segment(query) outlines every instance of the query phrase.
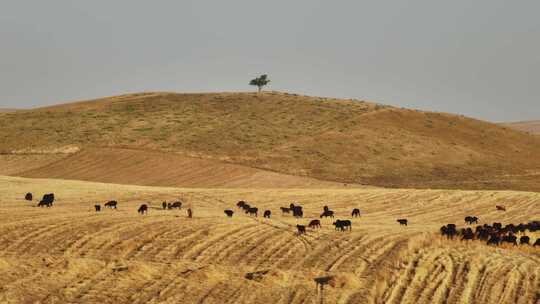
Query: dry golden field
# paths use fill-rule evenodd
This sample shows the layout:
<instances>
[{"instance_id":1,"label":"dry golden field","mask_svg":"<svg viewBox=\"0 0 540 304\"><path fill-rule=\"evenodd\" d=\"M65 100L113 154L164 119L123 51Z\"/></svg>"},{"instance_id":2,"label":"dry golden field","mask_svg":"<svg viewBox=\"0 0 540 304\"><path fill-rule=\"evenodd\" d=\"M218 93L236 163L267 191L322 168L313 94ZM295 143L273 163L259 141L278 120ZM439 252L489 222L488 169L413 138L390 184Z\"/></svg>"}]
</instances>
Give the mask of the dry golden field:
<instances>
[{"instance_id":1,"label":"dry golden field","mask_svg":"<svg viewBox=\"0 0 540 304\"><path fill-rule=\"evenodd\" d=\"M540 219L540 194L530 192L391 189L210 189L145 187L50 179L32 179L0 176L0 303L320 303L313 278L321 276L334 277L324 289L325 303L540 303L540 247L490 247L478 242L447 241L438 235L439 226L453 222L462 227L464 215L478 215L481 224L495 222L516 223ZM358 207L362 212L361 218L354 219L352 232L339 232L334 230L329 219L322 220L322 229L308 229L307 235L297 236L295 225L317 217L325 203L337 212L338 218L350 218L351 208ZM242 198L261 210L270 209L273 213L272 219L254 218L238 212L235 203ZM29 190L37 197L53 191L57 199L52 208L38 208L22 199ZM194 218L188 220L184 209L178 211L160 210L161 201L181 199L194 210ZM304 205L305 218L298 220L279 212L279 206L287 206L291 201ZM119 209L95 213L92 206L113 199L119 200ZM143 202L150 202L149 215L138 215L136 209ZM403 217L410 219L409 227L399 226L395 219ZM235 210L234 218L226 218L222 211L227 208ZM496 212L494 205L506 205L507 212ZM256 273L248 280L247 273Z\"/></svg>"}]
</instances>

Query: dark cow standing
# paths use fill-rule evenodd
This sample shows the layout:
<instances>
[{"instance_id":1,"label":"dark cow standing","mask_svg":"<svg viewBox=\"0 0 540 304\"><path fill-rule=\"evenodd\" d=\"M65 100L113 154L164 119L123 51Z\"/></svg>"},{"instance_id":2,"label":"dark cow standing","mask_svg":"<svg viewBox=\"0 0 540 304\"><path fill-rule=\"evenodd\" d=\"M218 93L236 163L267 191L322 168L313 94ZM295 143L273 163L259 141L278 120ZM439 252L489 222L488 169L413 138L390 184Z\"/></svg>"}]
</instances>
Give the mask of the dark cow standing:
<instances>
[{"instance_id":1,"label":"dark cow standing","mask_svg":"<svg viewBox=\"0 0 540 304\"><path fill-rule=\"evenodd\" d=\"M314 219L316 220L311 220L308 225L309 228L321 228L320 220Z\"/></svg>"},{"instance_id":2,"label":"dark cow standing","mask_svg":"<svg viewBox=\"0 0 540 304\"><path fill-rule=\"evenodd\" d=\"M269 210L265 210L263 216L265 218L270 218L271 216L271 211Z\"/></svg>"},{"instance_id":3,"label":"dark cow standing","mask_svg":"<svg viewBox=\"0 0 540 304\"><path fill-rule=\"evenodd\" d=\"M495 234L491 234L493 235L490 235L490 237L487 242L487 245L499 245L500 241L501 241L500 237Z\"/></svg>"},{"instance_id":4,"label":"dark cow standing","mask_svg":"<svg viewBox=\"0 0 540 304\"><path fill-rule=\"evenodd\" d=\"M224 212L228 217L232 217L234 213L232 210L228 209L226 210L224 210Z\"/></svg>"},{"instance_id":5,"label":"dark cow standing","mask_svg":"<svg viewBox=\"0 0 540 304\"><path fill-rule=\"evenodd\" d=\"M30 201L32 201L33 197L32 193L27 193L25 196L25 200Z\"/></svg>"},{"instance_id":6,"label":"dark cow standing","mask_svg":"<svg viewBox=\"0 0 540 304\"><path fill-rule=\"evenodd\" d=\"M352 217L359 217L360 215L360 209L356 208L354 208L352 212Z\"/></svg>"},{"instance_id":7,"label":"dark cow standing","mask_svg":"<svg viewBox=\"0 0 540 304\"><path fill-rule=\"evenodd\" d=\"M520 239L520 243L521 245L525 244L529 245L530 239L530 237L528 236L521 236Z\"/></svg>"},{"instance_id":8,"label":"dark cow standing","mask_svg":"<svg viewBox=\"0 0 540 304\"><path fill-rule=\"evenodd\" d=\"M254 207L251 207L245 211L245 213L251 216L251 215L255 215L256 218L258 215L258 208Z\"/></svg>"},{"instance_id":9,"label":"dark cow standing","mask_svg":"<svg viewBox=\"0 0 540 304\"><path fill-rule=\"evenodd\" d=\"M457 233L456 227L455 224L449 224L445 226L442 226L440 229L442 235L444 236L446 235L448 239L453 239L453 238Z\"/></svg>"},{"instance_id":10,"label":"dark cow standing","mask_svg":"<svg viewBox=\"0 0 540 304\"><path fill-rule=\"evenodd\" d=\"M291 209L293 213L293 215L294 217L299 218L303 217L303 211L301 206L294 206L294 204L292 209Z\"/></svg>"},{"instance_id":11,"label":"dark cow standing","mask_svg":"<svg viewBox=\"0 0 540 304\"><path fill-rule=\"evenodd\" d=\"M306 232L306 227L303 225L296 225L298 232L299 235L307 233Z\"/></svg>"},{"instance_id":12,"label":"dark cow standing","mask_svg":"<svg viewBox=\"0 0 540 304\"><path fill-rule=\"evenodd\" d=\"M110 201L104 204L105 207L112 209L117 209L117 203L118 205L117 201L113 200L111 201Z\"/></svg>"},{"instance_id":13,"label":"dark cow standing","mask_svg":"<svg viewBox=\"0 0 540 304\"><path fill-rule=\"evenodd\" d=\"M48 207L52 207L55 198L53 193L49 193L51 194L45 194L41 200L38 204L39 207L43 207L44 206Z\"/></svg>"},{"instance_id":14,"label":"dark cow standing","mask_svg":"<svg viewBox=\"0 0 540 304\"><path fill-rule=\"evenodd\" d=\"M471 228L467 228L462 231L462 239L460 240L473 240L474 238L474 234L472 229Z\"/></svg>"},{"instance_id":15,"label":"dark cow standing","mask_svg":"<svg viewBox=\"0 0 540 304\"><path fill-rule=\"evenodd\" d=\"M93 207L95 207L95 211L98 212L102 211L101 210L101 205L97 204Z\"/></svg>"},{"instance_id":16,"label":"dark cow standing","mask_svg":"<svg viewBox=\"0 0 540 304\"><path fill-rule=\"evenodd\" d=\"M408 220L406 219L397 219L397 222L401 225L407 226L408 224Z\"/></svg>"},{"instance_id":17,"label":"dark cow standing","mask_svg":"<svg viewBox=\"0 0 540 304\"><path fill-rule=\"evenodd\" d=\"M142 215L146 213L146 215L148 211L148 207L147 204L143 204L139 207L137 212L141 214Z\"/></svg>"},{"instance_id":18,"label":"dark cow standing","mask_svg":"<svg viewBox=\"0 0 540 304\"><path fill-rule=\"evenodd\" d=\"M280 207L280 211L281 210L283 215L287 213L287 214L290 213L290 208L284 207Z\"/></svg>"},{"instance_id":19,"label":"dark cow standing","mask_svg":"<svg viewBox=\"0 0 540 304\"><path fill-rule=\"evenodd\" d=\"M46 203L48 202L41 201L36 205L39 207L51 207L51 204Z\"/></svg>"},{"instance_id":20,"label":"dark cow standing","mask_svg":"<svg viewBox=\"0 0 540 304\"><path fill-rule=\"evenodd\" d=\"M181 209L182 203L179 201L177 201L173 203L168 205L168 207L167 205L168 209Z\"/></svg>"},{"instance_id":21,"label":"dark cow standing","mask_svg":"<svg viewBox=\"0 0 540 304\"><path fill-rule=\"evenodd\" d=\"M167 209L168 205L171 205L169 204L168 204L164 201L162 204L162 208L163 210Z\"/></svg>"},{"instance_id":22,"label":"dark cow standing","mask_svg":"<svg viewBox=\"0 0 540 304\"><path fill-rule=\"evenodd\" d=\"M352 222L349 220L339 220L339 219L332 224L334 225L336 230L344 231L348 229L348 230L352 231Z\"/></svg>"},{"instance_id":23,"label":"dark cow standing","mask_svg":"<svg viewBox=\"0 0 540 304\"><path fill-rule=\"evenodd\" d=\"M504 242L512 244L515 246L517 246L517 237L514 235L507 235L502 238L502 242Z\"/></svg>"},{"instance_id":24,"label":"dark cow standing","mask_svg":"<svg viewBox=\"0 0 540 304\"><path fill-rule=\"evenodd\" d=\"M466 216L464 219L467 224L479 223L478 222L478 218L475 216Z\"/></svg>"},{"instance_id":25,"label":"dark cow standing","mask_svg":"<svg viewBox=\"0 0 540 304\"><path fill-rule=\"evenodd\" d=\"M320 218L327 217L334 218L334 212L330 210L326 210L328 211L323 211L323 212L320 216Z\"/></svg>"}]
</instances>

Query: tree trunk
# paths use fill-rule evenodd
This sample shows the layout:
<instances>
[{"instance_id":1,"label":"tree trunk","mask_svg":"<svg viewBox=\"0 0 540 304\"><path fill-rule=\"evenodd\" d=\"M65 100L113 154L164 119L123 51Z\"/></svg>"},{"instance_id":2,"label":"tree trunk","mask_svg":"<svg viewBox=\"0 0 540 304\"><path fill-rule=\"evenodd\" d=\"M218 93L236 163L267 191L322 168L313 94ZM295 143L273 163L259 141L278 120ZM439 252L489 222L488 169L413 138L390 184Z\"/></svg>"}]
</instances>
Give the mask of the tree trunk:
<instances>
[{"instance_id":1,"label":"tree trunk","mask_svg":"<svg viewBox=\"0 0 540 304\"><path fill-rule=\"evenodd\" d=\"M258 86L258 93L260 93L262 89L262 86Z\"/></svg>"}]
</instances>

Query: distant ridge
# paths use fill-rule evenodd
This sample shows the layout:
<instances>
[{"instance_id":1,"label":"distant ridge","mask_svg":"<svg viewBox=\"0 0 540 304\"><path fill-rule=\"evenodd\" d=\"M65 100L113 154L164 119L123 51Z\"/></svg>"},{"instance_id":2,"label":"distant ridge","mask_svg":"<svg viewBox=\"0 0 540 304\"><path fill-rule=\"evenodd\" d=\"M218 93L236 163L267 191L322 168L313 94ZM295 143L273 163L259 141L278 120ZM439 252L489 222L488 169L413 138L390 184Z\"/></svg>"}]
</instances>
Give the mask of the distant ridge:
<instances>
[{"instance_id":1,"label":"distant ridge","mask_svg":"<svg viewBox=\"0 0 540 304\"><path fill-rule=\"evenodd\" d=\"M535 120L531 121L525 121L517 122L503 123L503 125L522 131L531 133L532 134L540 134L540 120Z\"/></svg>"}]
</instances>

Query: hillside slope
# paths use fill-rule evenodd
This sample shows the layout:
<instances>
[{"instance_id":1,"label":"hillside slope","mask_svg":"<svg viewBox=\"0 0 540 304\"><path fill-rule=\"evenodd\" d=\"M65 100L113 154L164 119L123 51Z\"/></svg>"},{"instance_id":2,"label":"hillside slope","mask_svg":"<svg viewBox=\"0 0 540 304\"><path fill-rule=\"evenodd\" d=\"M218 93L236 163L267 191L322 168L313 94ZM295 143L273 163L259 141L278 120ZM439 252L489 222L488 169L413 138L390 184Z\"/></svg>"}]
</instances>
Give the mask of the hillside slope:
<instances>
[{"instance_id":1,"label":"hillside slope","mask_svg":"<svg viewBox=\"0 0 540 304\"><path fill-rule=\"evenodd\" d=\"M505 126L518 130L531 133L532 134L540 134L540 120L537 120L533 121L524 121L518 122L504 123Z\"/></svg>"},{"instance_id":2,"label":"hillside slope","mask_svg":"<svg viewBox=\"0 0 540 304\"><path fill-rule=\"evenodd\" d=\"M249 93L182 94L164 93L146 93L125 95L32 110L0 114L0 153L33 153L73 146L77 148L102 147L129 148L175 152L183 155L211 159L289 174L334 181L396 187L438 187L451 188L540 190L540 139L505 127L456 115L401 109L366 102L312 97L270 92L261 94Z\"/></svg>"},{"instance_id":3,"label":"hillside slope","mask_svg":"<svg viewBox=\"0 0 540 304\"><path fill-rule=\"evenodd\" d=\"M229 188L328 188L359 187L355 185L345 185L341 183L321 181L311 178L288 175L212 160L193 158L170 153L124 149L100 148L102 149L90 148L73 154L69 156L39 167L14 173L14 175L27 177L69 179L133 185L159 186Z\"/></svg>"}]
</instances>

